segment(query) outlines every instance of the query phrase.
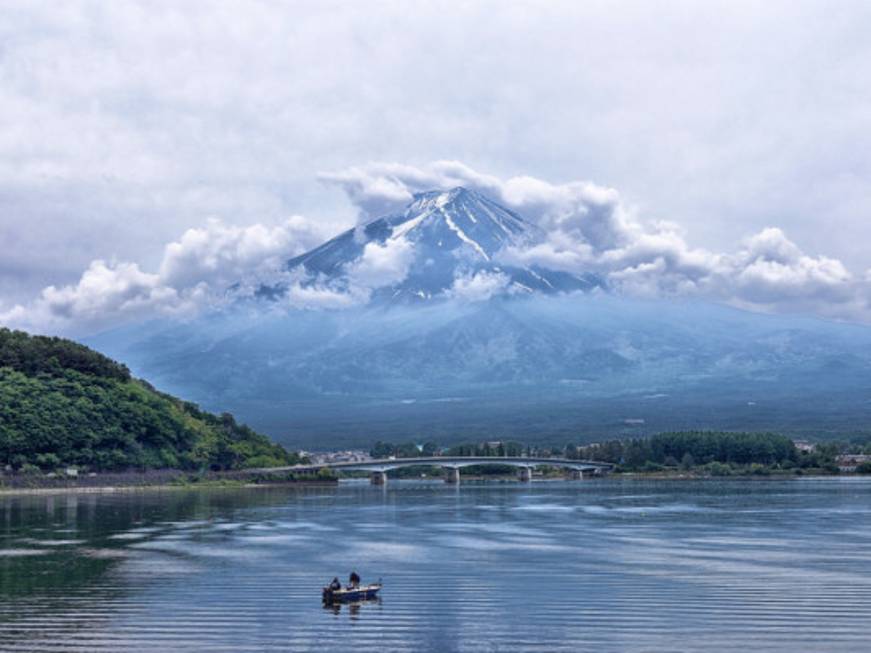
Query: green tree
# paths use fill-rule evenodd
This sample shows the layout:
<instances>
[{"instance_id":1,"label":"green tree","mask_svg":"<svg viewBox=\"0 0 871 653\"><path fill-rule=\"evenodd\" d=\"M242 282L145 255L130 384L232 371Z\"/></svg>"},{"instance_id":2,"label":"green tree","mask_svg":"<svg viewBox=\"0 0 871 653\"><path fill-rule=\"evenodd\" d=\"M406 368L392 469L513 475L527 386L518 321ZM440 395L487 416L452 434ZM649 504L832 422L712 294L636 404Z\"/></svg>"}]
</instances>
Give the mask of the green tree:
<instances>
[{"instance_id":1,"label":"green tree","mask_svg":"<svg viewBox=\"0 0 871 653\"><path fill-rule=\"evenodd\" d=\"M0 463L21 470L27 465L37 465L46 470L72 465L100 470L167 467L228 469L244 467L253 458L281 465L293 464L300 458L236 421L230 414L217 416L200 410L196 405L157 391L146 382L132 378L127 368L81 345L57 338L45 338L0 328Z\"/></svg>"}]
</instances>

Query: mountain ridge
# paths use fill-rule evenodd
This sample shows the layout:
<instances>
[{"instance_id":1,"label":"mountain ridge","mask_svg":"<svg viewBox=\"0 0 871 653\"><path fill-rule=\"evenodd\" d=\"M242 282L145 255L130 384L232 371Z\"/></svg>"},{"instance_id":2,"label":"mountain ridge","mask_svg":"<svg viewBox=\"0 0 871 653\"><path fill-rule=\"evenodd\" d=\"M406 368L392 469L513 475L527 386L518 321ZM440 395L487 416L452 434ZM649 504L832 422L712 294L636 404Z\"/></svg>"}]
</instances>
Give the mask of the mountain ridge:
<instances>
[{"instance_id":1,"label":"mountain ridge","mask_svg":"<svg viewBox=\"0 0 871 653\"><path fill-rule=\"evenodd\" d=\"M385 215L346 231L307 252L288 261L285 270L305 273L303 285L330 284L343 288L347 287L350 268L365 256L367 245L386 247L402 238L413 248L413 257L403 278L373 290L373 300L424 300L448 297L458 280L485 273L503 284L503 293L553 293L590 290L605 285L601 278L591 273L579 275L537 266L507 265L499 262L498 255L507 247L528 246L544 238L541 228L480 193L460 186L446 191L428 191L415 194L403 212ZM284 296L288 287L278 284L261 288L259 295L274 298Z\"/></svg>"}]
</instances>

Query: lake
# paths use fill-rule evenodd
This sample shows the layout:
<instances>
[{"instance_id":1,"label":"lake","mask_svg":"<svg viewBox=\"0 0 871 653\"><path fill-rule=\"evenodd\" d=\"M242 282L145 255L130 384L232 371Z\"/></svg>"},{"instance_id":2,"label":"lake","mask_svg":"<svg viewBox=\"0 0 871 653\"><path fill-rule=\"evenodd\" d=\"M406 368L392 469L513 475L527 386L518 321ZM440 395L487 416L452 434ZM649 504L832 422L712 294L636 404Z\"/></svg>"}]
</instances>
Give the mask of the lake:
<instances>
[{"instance_id":1,"label":"lake","mask_svg":"<svg viewBox=\"0 0 871 653\"><path fill-rule=\"evenodd\" d=\"M391 651L693 651L852 651L871 650L871 480L856 478L755 480L647 481L612 479L600 480L447 485L439 482L391 481L385 488L351 481L338 486L0 497L0 651L325 651L350 648ZM332 609L322 607L319 590L336 574L344 581L353 568L367 581L384 578L382 601Z\"/></svg>"}]
</instances>

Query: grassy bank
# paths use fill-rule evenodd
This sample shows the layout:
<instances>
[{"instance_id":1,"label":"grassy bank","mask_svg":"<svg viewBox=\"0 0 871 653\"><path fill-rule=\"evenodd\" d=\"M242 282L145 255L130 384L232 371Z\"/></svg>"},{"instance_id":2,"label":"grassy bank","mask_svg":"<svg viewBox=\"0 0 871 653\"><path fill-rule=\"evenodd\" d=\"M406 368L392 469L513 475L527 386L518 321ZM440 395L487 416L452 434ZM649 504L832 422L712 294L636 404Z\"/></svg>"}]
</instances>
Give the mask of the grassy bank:
<instances>
[{"instance_id":1,"label":"grassy bank","mask_svg":"<svg viewBox=\"0 0 871 653\"><path fill-rule=\"evenodd\" d=\"M317 473L281 472L271 472L265 471L251 472L244 470L191 472L183 470L164 469L155 470L119 472L88 475L77 477L54 476L30 474L17 474L0 476L0 494L43 492L90 492L135 490L149 488L245 487L286 484L337 483L337 476L323 471Z\"/></svg>"}]
</instances>

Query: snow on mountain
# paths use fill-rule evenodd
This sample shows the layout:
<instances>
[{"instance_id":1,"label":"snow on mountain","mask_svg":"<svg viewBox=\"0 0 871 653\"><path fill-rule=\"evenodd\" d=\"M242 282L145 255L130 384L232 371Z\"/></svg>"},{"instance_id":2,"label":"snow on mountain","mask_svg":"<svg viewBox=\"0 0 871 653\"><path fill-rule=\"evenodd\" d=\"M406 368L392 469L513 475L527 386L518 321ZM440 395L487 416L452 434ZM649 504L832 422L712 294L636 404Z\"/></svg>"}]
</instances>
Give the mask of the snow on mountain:
<instances>
[{"instance_id":1,"label":"snow on mountain","mask_svg":"<svg viewBox=\"0 0 871 653\"><path fill-rule=\"evenodd\" d=\"M399 278L373 288L373 298L418 300L450 295L458 290L491 284L502 294L554 293L590 289L603 286L602 280L594 274L576 275L535 266L523 267L501 265L498 261L498 252L509 246L531 245L545 237L540 228L479 193L460 187L447 191L431 191L417 194L402 213L384 216L345 232L313 250L289 261L287 267L289 271L304 272L310 284L323 283L346 286L355 268L373 245L384 248L406 243L411 246L412 255ZM282 288L265 289L264 294L280 294ZM469 280L481 281L477 286Z\"/></svg>"}]
</instances>

